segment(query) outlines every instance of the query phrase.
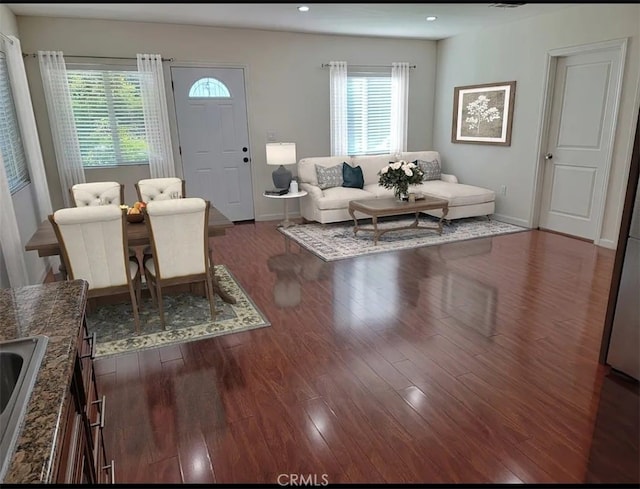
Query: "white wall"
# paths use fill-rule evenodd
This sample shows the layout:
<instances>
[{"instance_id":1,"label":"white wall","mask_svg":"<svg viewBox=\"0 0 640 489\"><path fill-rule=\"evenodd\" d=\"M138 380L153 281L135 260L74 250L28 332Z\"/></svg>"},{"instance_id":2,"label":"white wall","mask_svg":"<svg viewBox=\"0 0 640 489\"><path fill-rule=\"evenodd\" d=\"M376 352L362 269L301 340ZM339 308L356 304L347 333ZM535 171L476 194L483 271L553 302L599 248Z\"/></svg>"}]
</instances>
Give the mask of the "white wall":
<instances>
[{"instance_id":1,"label":"white wall","mask_svg":"<svg viewBox=\"0 0 640 489\"><path fill-rule=\"evenodd\" d=\"M168 24L31 17L18 17L23 50L30 53L40 50L61 50L68 55L135 57L137 52L159 53L166 58L175 58L174 63L165 63L165 76L171 65L183 65L187 62L199 62L205 65L246 66L246 76L250 146L252 161L255 220L281 219L283 211L281 202L262 197L263 190L272 186L271 171L265 160L265 146L268 131L274 132L278 141L296 141L298 157L330 155L328 70L320 64L333 60L343 60L353 64L390 64L394 61L407 61L418 66L410 74L408 150L431 149L434 100L436 49L435 41L401 40L343 36L320 35ZM61 194L37 61L29 57L26 64L47 171L54 209L62 206ZM110 172L109 176L126 184L133 180L132 169L122 167ZM175 157L179 161L173 97L168 96Z\"/></svg>"},{"instance_id":2,"label":"white wall","mask_svg":"<svg viewBox=\"0 0 640 489\"><path fill-rule=\"evenodd\" d=\"M623 87L601 237L597 244L614 247L617 240L638 108L638 100L640 49L640 4L585 4L572 6L547 14L458 36L438 42L437 55L436 105L434 115L434 147L440 151L446 171L457 175L461 182L481 185L498 191L501 185L507 185L507 196L497 195L496 214L516 224L532 226L534 181L538 152L537 141L543 98L546 58L548 50L628 37ZM505 147L451 143L452 108L454 87L466 85L517 80L515 107L511 147Z\"/></svg>"},{"instance_id":3,"label":"white wall","mask_svg":"<svg viewBox=\"0 0 640 489\"><path fill-rule=\"evenodd\" d=\"M39 223L37 212L37 203L33 194L33 185L29 184L12 195L14 208L16 214L20 236L23 244L25 244L36 230ZM46 271L44 260L38 257L36 252L25 252L25 258L29 280L31 284L41 283L44 278ZM6 35L13 35L19 38L17 22L13 13L4 5L0 5L0 32ZM4 259L0 249L0 288L10 287Z\"/></svg>"}]
</instances>

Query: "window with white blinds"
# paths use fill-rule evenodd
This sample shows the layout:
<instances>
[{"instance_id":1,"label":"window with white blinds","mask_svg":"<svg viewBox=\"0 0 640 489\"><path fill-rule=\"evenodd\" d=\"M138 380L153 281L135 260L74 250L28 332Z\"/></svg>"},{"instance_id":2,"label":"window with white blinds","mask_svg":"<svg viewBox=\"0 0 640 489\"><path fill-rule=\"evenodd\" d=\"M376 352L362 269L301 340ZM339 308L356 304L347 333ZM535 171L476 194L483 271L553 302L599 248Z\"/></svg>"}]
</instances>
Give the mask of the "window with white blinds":
<instances>
[{"instance_id":1,"label":"window with white blinds","mask_svg":"<svg viewBox=\"0 0 640 489\"><path fill-rule=\"evenodd\" d=\"M30 182L29 174L14 104L5 56L4 52L0 52L0 150L5 167L9 188L12 194L18 191Z\"/></svg>"},{"instance_id":2,"label":"window with white blinds","mask_svg":"<svg viewBox=\"0 0 640 489\"><path fill-rule=\"evenodd\" d=\"M347 78L347 100L348 150L350 155L373 154L388 153L390 149L391 123L391 78L390 73L355 73L349 72Z\"/></svg>"},{"instance_id":3,"label":"window with white blinds","mask_svg":"<svg viewBox=\"0 0 640 489\"><path fill-rule=\"evenodd\" d=\"M81 70L69 69L67 73L83 166L90 167L148 163L148 153L145 138L145 126L142 102L140 91L140 80L138 71L108 70Z\"/></svg>"}]
</instances>

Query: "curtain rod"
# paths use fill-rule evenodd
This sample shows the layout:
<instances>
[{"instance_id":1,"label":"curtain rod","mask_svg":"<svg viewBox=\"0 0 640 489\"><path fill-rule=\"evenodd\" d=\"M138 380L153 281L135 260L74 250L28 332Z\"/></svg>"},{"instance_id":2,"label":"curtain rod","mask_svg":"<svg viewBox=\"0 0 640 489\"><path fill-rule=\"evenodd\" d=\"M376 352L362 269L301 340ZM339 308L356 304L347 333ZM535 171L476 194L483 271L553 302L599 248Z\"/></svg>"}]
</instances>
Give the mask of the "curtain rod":
<instances>
[{"instance_id":1,"label":"curtain rod","mask_svg":"<svg viewBox=\"0 0 640 489\"><path fill-rule=\"evenodd\" d=\"M13 45L14 43L14 41L10 38L1 32L0 33L0 38L1 38Z\"/></svg>"},{"instance_id":2,"label":"curtain rod","mask_svg":"<svg viewBox=\"0 0 640 489\"><path fill-rule=\"evenodd\" d=\"M389 65L367 65L351 64L347 64L347 68L351 67L368 68L390 68L393 66ZM320 66L323 68L330 67L330 63L324 63ZM416 65L409 65L409 68L416 68Z\"/></svg>"},{"instance_id":3,"label":"curtain rod","mask_svg":"<svg viewBox=\"0 0 640 489\"><path fill-rule=\"evenodd\" d=\"M138 60L134 57L123 57L101 56L77 55L69 55L63 54L64 58L79 58L102 59L108 59L131 60ZM23 57L37 57L37 53L23 53ZM174 58L161 58L162 61L174 61Z\"/></svg>"}]
</instances>

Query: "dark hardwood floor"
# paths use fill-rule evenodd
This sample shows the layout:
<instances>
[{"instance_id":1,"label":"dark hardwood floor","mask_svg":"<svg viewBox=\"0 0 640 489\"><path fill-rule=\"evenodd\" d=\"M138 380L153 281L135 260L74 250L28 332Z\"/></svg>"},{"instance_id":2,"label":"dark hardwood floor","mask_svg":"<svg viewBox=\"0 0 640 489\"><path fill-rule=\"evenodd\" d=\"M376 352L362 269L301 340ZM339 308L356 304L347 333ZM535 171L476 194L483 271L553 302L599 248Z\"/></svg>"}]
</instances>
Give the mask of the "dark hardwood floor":
<instances>
[{"instance_id":1,"label":"dark hardwood floor","mask_svg":"<svg viewBox=\"0 0 640 489\"><path fill-rule=\"evenodd\" d=\"M283 237L272 222L236 225L225 237L212 239L218 263L224 263L271 322L270 327L96 361L99 387L107 397L106 449L115 461L117 482L289 482L300 476L316 482L538 482L638 482L638 385L618 380L597 360L615 252L582 241L539 230L326 263Z\"/></svg>"}]
</instances>

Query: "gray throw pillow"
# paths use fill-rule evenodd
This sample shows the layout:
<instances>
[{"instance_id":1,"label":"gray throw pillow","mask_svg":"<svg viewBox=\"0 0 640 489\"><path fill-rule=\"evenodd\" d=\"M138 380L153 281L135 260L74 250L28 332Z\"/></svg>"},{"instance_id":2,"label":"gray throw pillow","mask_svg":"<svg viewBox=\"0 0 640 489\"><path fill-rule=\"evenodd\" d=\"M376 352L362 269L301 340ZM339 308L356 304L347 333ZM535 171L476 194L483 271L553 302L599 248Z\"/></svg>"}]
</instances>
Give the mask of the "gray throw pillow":
<instances>
[{"instance_id":1,"label":"gray throw pillow","mask_svg":"<svg viewBox=\"0 0 640 489\"><path fill-rule=\"evenodd\" d=\"M440 162L436 159L432 161L417 160L416 163L423 173L423 181L436 180L441 180L441 171Z\"/></svg>"},{"instance_id":2,"label":"gray throw pillow","mask_svg":"<svg viewBox=\"0 0 640 489\"><path fill-rule=\"evenodd\" d=\"M316 164L315 166L319 189L324 189L343 186L343 163L330 167L326 167Z\"/></svg>"}]
</instances>

